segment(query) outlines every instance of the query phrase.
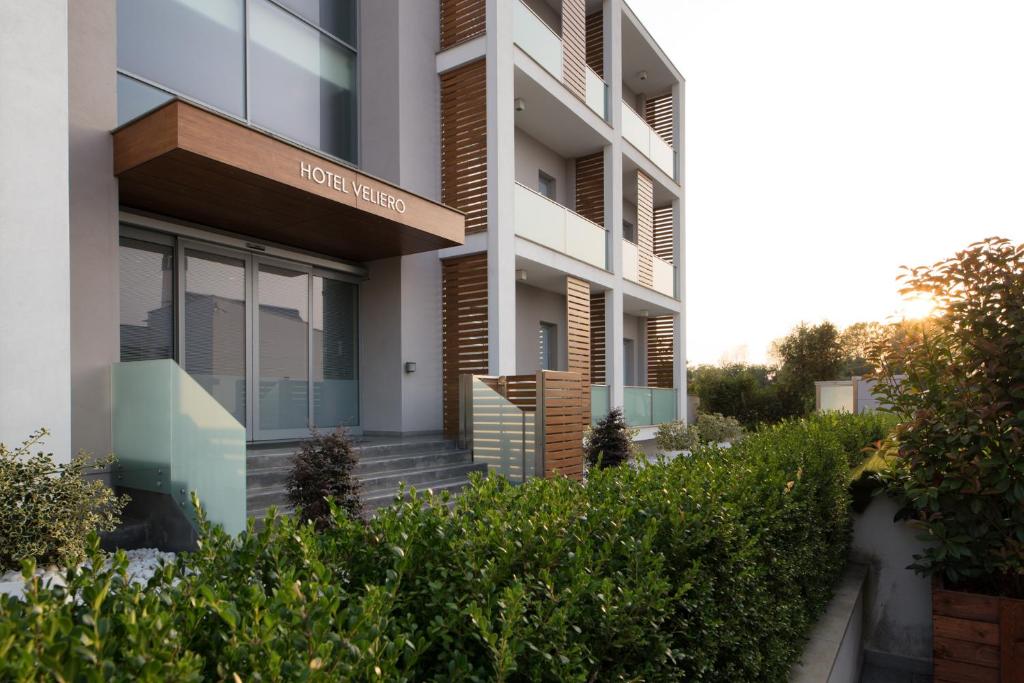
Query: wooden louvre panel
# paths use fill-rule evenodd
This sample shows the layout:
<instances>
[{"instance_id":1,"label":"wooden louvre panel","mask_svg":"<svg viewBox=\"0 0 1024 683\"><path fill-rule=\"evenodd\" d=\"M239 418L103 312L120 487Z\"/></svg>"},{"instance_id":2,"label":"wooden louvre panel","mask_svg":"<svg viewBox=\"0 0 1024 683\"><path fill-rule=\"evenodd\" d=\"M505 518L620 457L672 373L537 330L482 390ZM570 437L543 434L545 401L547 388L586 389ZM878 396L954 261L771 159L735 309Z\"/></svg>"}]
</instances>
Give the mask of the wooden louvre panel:
<instances>
[{"instance_id":1,"label":"wooden louvre panel","mask_svg":"<svg viewBox=\"0 0 1024 683\"><path fill-rule=\"evenodd\" d=\"M444 50L484 34L486 29L486 0L440 0L440 48Z\"/></svg>"},{"instance_id":2,"label":"wooden louvre panel","mask_svg":"<svg viewBox=\"0 0 1024 683\"><path fill-rule=\"evenodd\" d=\"M674 331L673 316L648 317L647 328L648 386L662 388L673 388L673 379L674 346L673 341Z\"/></svg>"},{"instance_id":3,"label":"wooden louvre panel","mask_svg":"<svg viewBox=\"0 0 1024 683\"><path fill-rule=\"evenodd\" d=\"M460 374L487 374L489 370L488 307L488 277L486 252L446 260L442 261L442 338L443 420L445 435L457 437L459 429L459 396Z\"/></svg>"},{"instance_id":4,"label":"wooden louvre panel","mask_svg":"<svg viewBox=\"0 0 1024 683\"><path fill-rule=\"evenodd\" d=\"M466 213L465 232L471 234L485 231L487 227L487 130L486 107L486 66L484 60L479 60L445 73L441 77L442 203Z\"/></svg>"},{"instance_id":5,"label":"wooden louvre panel","mask_svg":"<svg viewBox=\"0 0 1024 683\"><path fill-rule=\"evenodd\" d=\"M654 209L653 218L653 254L670 263L673 263L674 255L673 206L667 206Z\"/></svg>"},{"instance_id":6,"label":"wooden louvre panel","mask_svg":"<svg viewBox=\"0 0 1024 683\"><path fill-rule=\"evenodd\" d=\"M603 11L599 10L586 17L586 63L599 76L604 77L604 49L603 32L604 26Z\"/></svg>"},{"instance_id":7,"label":"wooden louvre panel","mask_svg":"<svg viewBox=\"0 0 1024 683\"><path fill-rule=\"evenodd\" d=\"M589 282L567 275L566 282L568 371L578 373L581 378L581 389L580 398L583 423L585 428L590 422L590 357L591 334L590 287Z\"/></svg>"},{"instance_id":8,"label":"wooden louvre panel","mask_svg":"<svg viewBox=\"0 0 1024 683\"><path fill-rule=\"evenodd\" d=\"M639 261L638 272L639 283L648 287L653 287L653 255L654 251L653 238L654 209L653 202L653 180L641 172L637 170L637 241Z\"/></svg>"},{"instance_id":9,"label":"wooden louvre panel","mask_svg":"<svg viewBox=\"0 0 1024 683\"><path fill-rule=\"evenodd\" d=\"M590 301L591 323L590 329L591 379L592 384L606 384L606 344L605 321L605 292L597 292L591 294Z\"/></svg>"},{"instance_id":10,"label":"wooden louvre panel","mask_svg":"<svg viewBox=\"0 0 1024 683\"><path fill-rule=\"evenodd\" d=\"M580 396L582 381L579 373L571 372L543 371L539 374L541 385L539 391L542 402L544 445L544 477L550 477L558 474L575 479L581 479L583 470L582 442L584 425Z\"/></svg>"},{"instance_id":11,"label":"wooden louvre panel","mask_svg":"<svg viewBox=\"0 0 1024 683\"><path fill-rule=\"evenodd\" d=\"M537 395L537 375L532 373L527 375L511 375L501 377L499 381L501 385L499 393L510 402L525 412L535 412L537 407L536 401Z\"/></svg>"},{"instance_id":12,"label":"wooden louvre panel","mask_svg":"<svg viewBox=\"0 0 1024 683\"><path fill-rule=\"evenodd\" d=\"M673 100L671 92L663 95L647 99L644 108L644 116L646 121L670 146L674 146L674 123Z\"/></svg>"},{"instance_id":13,"label":"wooden louvre panel","mask_svg":"<svg viewBox=\"0 0 1024 683\"><path fill-rule=\"evenodd\" d=\"M586 101L586 27L585 0L562 0L562 35L563 57L563 81L569 90L582 100Z\"/></svg>"},{"instance_id":14,"label":"wooden louvre panel","mask_svg":"<svg viewBox=\"0 0 1024 683\"><path fill-rule=\"evenodd\" d=\"M575 199L576 213L593 222L604 227L605 206L604 197L604 151L576 159Z\"/></svg>"}]
</instances>

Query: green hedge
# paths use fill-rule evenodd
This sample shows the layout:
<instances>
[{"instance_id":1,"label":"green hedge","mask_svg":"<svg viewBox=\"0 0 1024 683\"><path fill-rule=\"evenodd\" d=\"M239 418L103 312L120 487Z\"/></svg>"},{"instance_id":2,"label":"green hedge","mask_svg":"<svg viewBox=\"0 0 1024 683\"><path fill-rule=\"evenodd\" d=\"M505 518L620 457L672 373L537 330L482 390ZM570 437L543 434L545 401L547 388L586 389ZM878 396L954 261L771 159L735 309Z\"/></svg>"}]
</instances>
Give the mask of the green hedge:
<instances>
[{"instance_id":1,"label":"green hedge","mask_svg":"<svg viewBox=\"0 0 1024 683\"><path fill-rule=\"evenodd\" d=\"M0 599L0 680L90 680L280 680L592 681L596 680L783 681L845 562L849 533L846 455L838 438L824 421L788 422L756 433L729 450L701 449L692 457L638 469L618 468L593 473L586 486L567 480L534 480L517 487L498 477L477 480L450 511L441 501L422 498L382 511L367 525L337 515L335 526L319 533L286 519L272 519L266 530L231 539L218 532L207 532L197 553L182 556L144 588L125 585L122 559L111 569L84 570L69 582L78 599L66 601L63 590L30 590L26 601ZM103 564L98 549L92 565Z\"/></svg>"}]
</instances>

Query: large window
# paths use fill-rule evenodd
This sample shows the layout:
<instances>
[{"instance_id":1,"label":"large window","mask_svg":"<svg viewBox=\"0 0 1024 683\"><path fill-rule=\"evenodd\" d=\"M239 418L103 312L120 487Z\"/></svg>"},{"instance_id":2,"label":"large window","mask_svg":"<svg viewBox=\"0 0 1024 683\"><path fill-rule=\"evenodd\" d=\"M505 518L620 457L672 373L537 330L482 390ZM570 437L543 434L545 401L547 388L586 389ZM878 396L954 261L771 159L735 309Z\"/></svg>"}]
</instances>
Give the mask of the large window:
<instances>
[{"instance_id":1,"label":"large window","mask_svg":"<svg viewBox=\"0 0 1024 683\"><path fill-rule=\"evenodd\" d=\"M356 39L356 0L118 0L118 119L120 125L177 96L187 98L304 145L353 163L357 162Z\"/></svg>"}]
</instances>

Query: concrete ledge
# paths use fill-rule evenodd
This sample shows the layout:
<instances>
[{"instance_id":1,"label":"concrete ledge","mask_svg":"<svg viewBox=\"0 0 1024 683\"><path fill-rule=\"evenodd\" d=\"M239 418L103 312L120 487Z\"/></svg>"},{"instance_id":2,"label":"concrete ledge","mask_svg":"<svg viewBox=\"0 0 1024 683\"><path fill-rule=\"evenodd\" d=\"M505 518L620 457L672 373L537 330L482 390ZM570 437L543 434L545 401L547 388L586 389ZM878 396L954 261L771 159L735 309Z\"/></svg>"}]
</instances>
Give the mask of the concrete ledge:
<instances>
[{"instance_id":1,"label":"concrete ledge","mask_svg":"<svg viewBox=\"0 0 1024 683\"><path fill-rule=\"evenodd\" d=\"M860 680L862 660L863 613L864 605L863 593L867 574L867 566L858 564L850 564L837 584L835 593L826 610L813 629L800 661L793 668L790 675L790 683L856 683Z\"/></svg>"}]
</instances>

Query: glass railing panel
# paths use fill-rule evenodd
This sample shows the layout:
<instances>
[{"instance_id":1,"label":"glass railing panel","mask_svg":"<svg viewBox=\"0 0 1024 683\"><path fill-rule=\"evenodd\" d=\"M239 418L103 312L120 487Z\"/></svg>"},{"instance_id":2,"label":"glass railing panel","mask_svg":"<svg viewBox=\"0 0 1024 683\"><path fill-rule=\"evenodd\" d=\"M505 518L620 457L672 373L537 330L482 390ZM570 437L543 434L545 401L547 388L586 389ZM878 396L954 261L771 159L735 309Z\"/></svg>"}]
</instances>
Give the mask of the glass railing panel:
<instances>
[{"instance_id":1,"label":"glass railing panel","mask_svg":"<svg viewBox=\"0 0 1024 683\"><path fill-rule=\"evenodd\" d=\"M566 222L565 253L573 257L602 269L606 269L606 232L604 228L569 210L565 210Z\"/></svg>"},{"instance_id":2,"label":"glass railing panel","mask_svg":"<svg viewBox=\"0 0 1024 683\"><path fill-rule=\"evenodd\" d=\"M672 148L658 133L651 129L650 132L650 148L649 157L654 163L670 177L675 178L674 163L674 153Z\"/></svg>"},{"instance_id":3,"label":"glass railing panel","mask_svg":"<svg viewBox=\"0 0 1024 683\"><path fill-rule=\"evenodd\" d=\"M637 245L629 241L624 239L622 243L623 275L624 278L633 282L639 282L639 254Z\"/></svg>"},{"instance_id":4,"label":"glass railing panel","mask_svg":"<svg viewBox=\"0 0 1024 683\"><path fill-rule=\"evenodd\" d=\"M518 183L515 188L514 220L517 234L532 241L565 254L566 240L565 224L566 220L566 209L558 204Z\"/></svg>"},{"instance_id":5,"label":"glass railing panel","mask_svg":"<svg viewBox=\"0 0 1024 683\"><path fill-rule=\"evenodd\" d=\"M652 411L651 390L646 387L624 387L624 413L627 424L631 426L647 426L652 424Z\"/></svg>"},{"instance_id":6,"label":"glass railing panel","mask_svg":"<svg viewBox=\"0 0 1024 683\"><path fill-rule=\"evenodd\" d=\"M588 66L585 70L586 76L586 102L588 106L603 119L607 120L607 86L601 77Z\"/></svg>"},{"instance_id":7,"label":"glass railing panel","mask_svg":"<svg viewBox=\"0 0 1024 683\"><path fill-rule=\"evenodd\" d=\"M671 297L675 295L674 288L674 269L673 265L656 256L652 258L653 274L653 289L661 293Z\"/></svg>"},{"instance_id":8,"label":"glass railing panel","mask_svg":"<svg viewBox=\"0 0 1024 683\"><path fill-rule=\"evenodd\" d=\"M652 398L652 424L657 425L675 421L677 413L677 395L675 389L657 388L651 388Z\"/></svg>"},{"instance_id":9,"label":"glass railing panel","mask_svg":"<svg viewBox=\"0 0 1024 683\"><path fill-rule=\"evenodd\" d=\"M478 377L473 377L471 386L470 427L474 461L488 464L488 472L493 472L520 483L534 474L535 462L535 413L526 413Z\"/></svg>"},{"instance_id":10,"label":"glass railing panel","mask_svg":"<svg viewBox=\"0 0 1024 683\"><path fill-rule=\"evenodd\" d=\"M646 156L650 157L650 135L652 131L648 125L639 114L632 109L628 104L622 101L621 105L623 124L623 137Z\"/></svg>"},{"instance_id":11,"label":"glass railing panel","mask_svg":"<svg viewBox=\"0 0 1024 683\"><path fill-rule=\"evenodd\" d=\"M548 25L522 2L514 2L513 33L514 42L557 79L562 79L562 62L563 56L562 43L560 37L552 31Z\"/></svg>"},{"instance_id":12,"label":"glass railing panel","mask_svg":"<svg viewBox=\"0 0 1024 683\"><path fill-rule=\"evenodd\" d=\"M591 384L591 422L595 424L601 419L605 417L610 409L610 391L608 385L595 384Z\"/></svg>"},{"instance_id":13,"label":"glass railing panel","mask_svg":"<svg viewBox=\"0 0 1024 683\"><path fill-rule=\"evenodd\" d=\"M111 377L112 405L112 444L117 461L114 467L114 484L170 495L170 476L172 441L170 416L173 404L172 375L171 361L153 360L113 364Z\"/></svg>"}]
</instances>

